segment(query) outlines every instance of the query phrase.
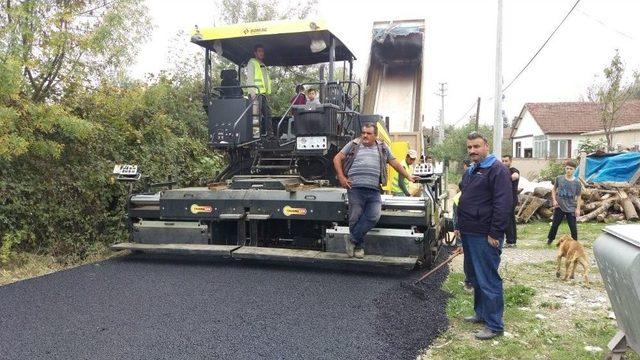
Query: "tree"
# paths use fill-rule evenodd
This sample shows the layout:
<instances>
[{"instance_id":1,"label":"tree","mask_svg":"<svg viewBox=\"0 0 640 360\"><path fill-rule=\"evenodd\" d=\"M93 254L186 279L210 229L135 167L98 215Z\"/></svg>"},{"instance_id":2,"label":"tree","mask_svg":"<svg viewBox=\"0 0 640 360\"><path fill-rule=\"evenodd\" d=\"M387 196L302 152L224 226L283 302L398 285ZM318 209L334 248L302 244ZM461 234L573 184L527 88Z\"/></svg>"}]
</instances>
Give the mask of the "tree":
<instances>
[{"instance_id":1,"label":"tree","mask_svg":"<svg viewBox=\"0 0 640 360\"><path fill-rule=\"evenodd\" d=\"M459 128L451 126L445 129L445 138L443 142L434 146L430 149L430 153L437 159L441 160L446 159L457 162L459 167L462 168L462 161L468 158L466 143L468 134L475 130L475 124L468 124ZM478 131L479 132L486 136L491 146L493 132L492 127L484 125L480 125Z\"/></svg>"},{"instance_id":2,"label":"tree","mask_svg":"<svg viewBox=\"0 0 640 360\"><path fill-rule=\"evenodd\" d=\"M0 6L0 12L7 16L0 16L0 62L12 61L18 62L26 81L23 92L35 102L42 102L53 97L59 97L85 85L96 85L101 78L121 76L126 66L136 55L136 46L148 36L149 20L146 7L143 0L85 0L81 1L59 0L6 0Z\"/></svg>"},{"instance_id":3,"label":"tree","mask_svg":"<svg viewBox=\"0 0 640 360\"><path fill-rule=\"evenodd\" d=\"M634 81L628 84L623 83L625 70L625 66L619 54L618 50L616 50L609 66L605 67L603 71L605 77L604 82L591 86L588 90L588 96L589 100L599 105L601 116L601 120L607 144L607 149L612 150L612 132L615 127L618 113L628 99L629 100L634 94L635 86L638 82L639 75L637 72L633 74Z\"/></svg>"}]
</instances>

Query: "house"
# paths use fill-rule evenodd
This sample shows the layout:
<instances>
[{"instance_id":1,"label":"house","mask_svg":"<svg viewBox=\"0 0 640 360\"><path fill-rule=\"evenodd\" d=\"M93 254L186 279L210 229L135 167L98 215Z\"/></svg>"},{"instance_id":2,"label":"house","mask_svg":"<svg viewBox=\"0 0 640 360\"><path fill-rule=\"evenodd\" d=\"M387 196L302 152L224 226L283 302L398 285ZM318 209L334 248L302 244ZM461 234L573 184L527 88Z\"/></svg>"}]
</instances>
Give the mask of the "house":
<instances>
[{"instance_id":1,"label":"house","mask_svg":"<svg viewBox=\"0 0 640 360\"><path fill-rule=\"evenodd\" d=\"M549 159L562 159L576 157L579 142L588 138L595 140L599 138L604 138L603 126L601 121L602 105L590 102L559 102L557 103L526 103L513 124L510 137L512 143L513 157L518 158ZM623 148L636 147L640 138L640 117L640 100L628 100L617 114L617 118L613 134L613 145L619 144Z\"/></svg>"}]
</instances>

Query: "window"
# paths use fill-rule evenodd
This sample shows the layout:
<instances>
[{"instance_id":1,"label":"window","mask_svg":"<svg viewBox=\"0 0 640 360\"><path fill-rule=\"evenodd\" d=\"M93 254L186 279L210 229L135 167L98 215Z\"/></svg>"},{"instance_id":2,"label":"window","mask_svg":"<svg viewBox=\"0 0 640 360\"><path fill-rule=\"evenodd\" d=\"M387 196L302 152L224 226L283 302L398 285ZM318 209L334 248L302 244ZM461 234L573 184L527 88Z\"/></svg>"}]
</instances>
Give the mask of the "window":
<instances>
[{"instance_id":1,"label":"window","mask_svg":"<svg viewBox=\"0 0 640 360\"><path fill-rule=\"evenodd\" d=\"M515 143L515 156L516 158L520 158L521 156L521 142L519 141Z\"/></svg>"},{"instance_id":2,"label":"window","mask_svg":"<svg viewBox=\"0 0 640 360\"><path fill-rule=\"evenodd\" d=\"M547 136L534 136L534 143L533 156L537 158L556 158L560 159L569 158L571 155L571 140L567 139L548 139Z\"/></svg>"},{"instance_id":3,"label":"window","mask_svg":"<svg viewBox=\"0 0 640 360\"><path fill-rule=\"evenodd\" d=\"M531 148L525 148L524 151L524 158L532 158L533 149Z\"/></svg>"},{"instance_id":4,"label":"window","mask_svg":"<svg viewBox=\"0 0 640 360\"><path fill-rule=\"evenodd\" d=\"M538 158L545 158L547 157L548 149L548 143L547 136L543 135L539 136L534 136L534 138L533 157Z\"/></svg>"}]
</instances>

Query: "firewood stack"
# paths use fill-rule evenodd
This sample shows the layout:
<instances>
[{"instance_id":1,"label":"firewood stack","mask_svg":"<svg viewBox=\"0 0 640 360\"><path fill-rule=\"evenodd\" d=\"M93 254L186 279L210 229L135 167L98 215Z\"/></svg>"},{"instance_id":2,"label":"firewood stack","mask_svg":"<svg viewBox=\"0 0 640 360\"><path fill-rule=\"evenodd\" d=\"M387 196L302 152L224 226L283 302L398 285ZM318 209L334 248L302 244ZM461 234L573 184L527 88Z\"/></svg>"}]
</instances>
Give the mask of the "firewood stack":
<instances>
[{"instance_id":1,"label":"firewood stack","mask_svg":"<svg viewBox=\"0 0 640 360\"><path fill-rule=\"evenodd\" d=\"M640 211L640 185L623 182L607 182L588 184L583 182L581 216L576 220L580 222L595 221L609 223L625 220L630 221L638 221ZM552 202L550 189L539 187L529 194L519 194L518 205L516 209L516 218L518 223L525 223L535 219L551 219L553 214Z\"/></svg>"}]
</instances>

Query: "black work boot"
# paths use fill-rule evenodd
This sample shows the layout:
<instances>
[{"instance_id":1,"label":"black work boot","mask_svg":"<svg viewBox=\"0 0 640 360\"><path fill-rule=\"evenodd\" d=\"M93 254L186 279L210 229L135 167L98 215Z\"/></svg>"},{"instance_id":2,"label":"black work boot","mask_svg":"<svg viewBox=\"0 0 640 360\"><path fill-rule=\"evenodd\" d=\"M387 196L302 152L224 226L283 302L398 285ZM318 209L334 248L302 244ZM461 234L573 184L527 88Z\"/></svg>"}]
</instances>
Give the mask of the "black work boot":
<instances>
[{"instance_id":1,"label":"black work boot","mask_svg":"<svg viewBox=\"0 0 640 360\"><path fill-rule=\"evenodd\" d=\"M475 334L475 338L479 340L489 340L499 336L503 336L503 331L494 331L485 327L485 328L481 330Z\"/></svg>"}]
</instances>

